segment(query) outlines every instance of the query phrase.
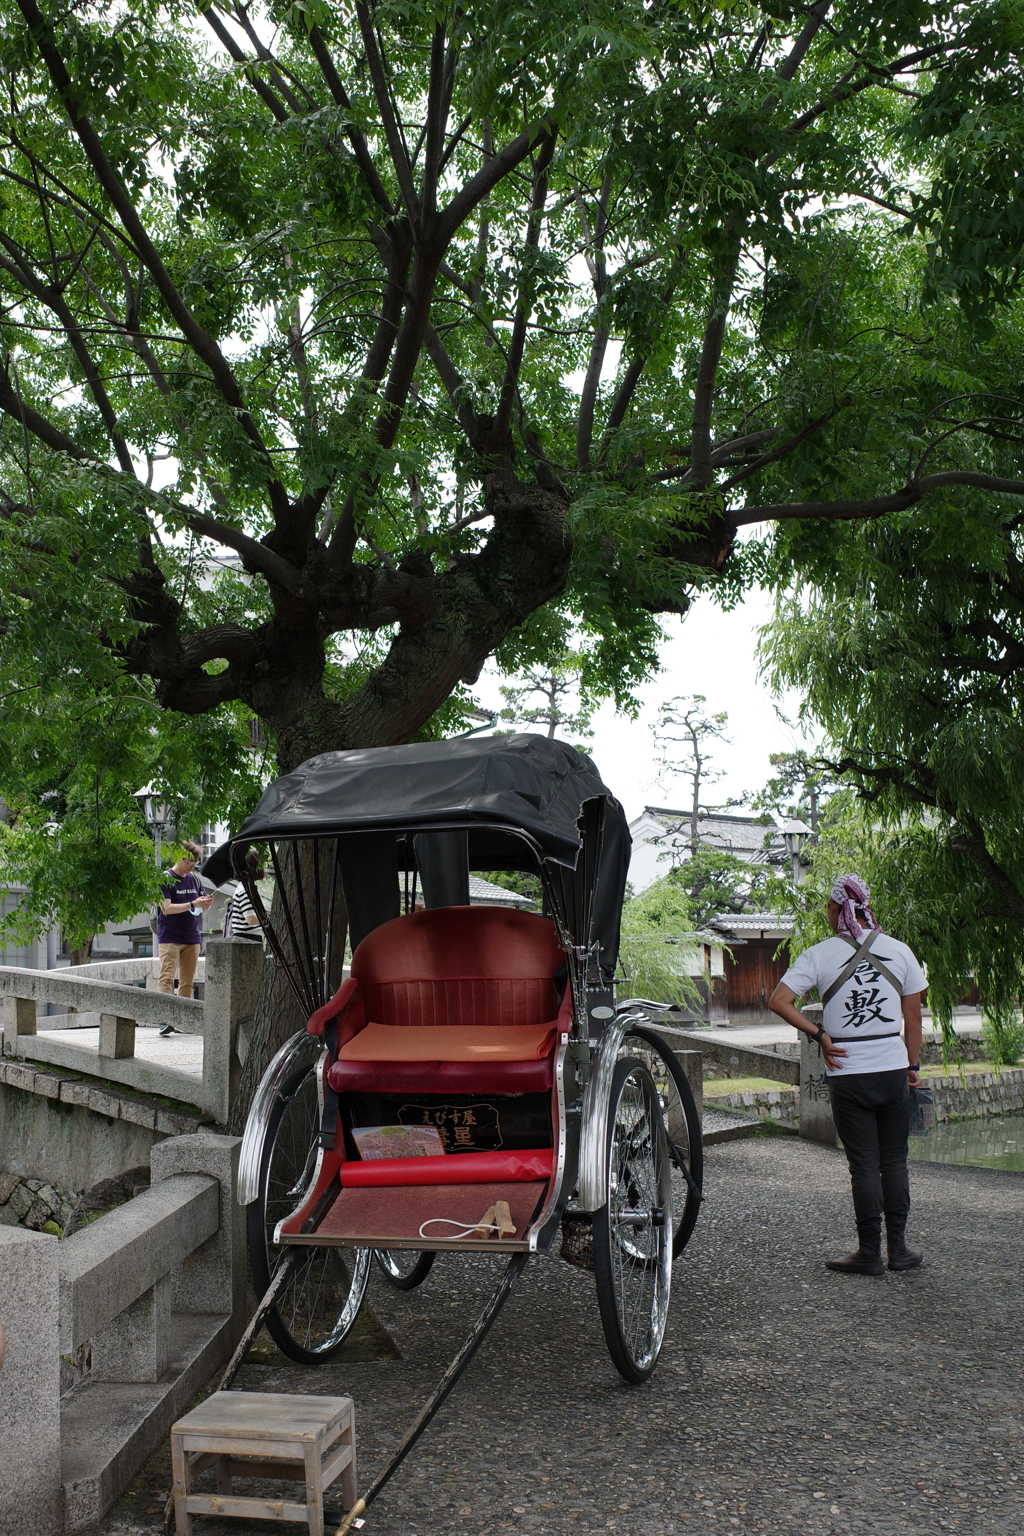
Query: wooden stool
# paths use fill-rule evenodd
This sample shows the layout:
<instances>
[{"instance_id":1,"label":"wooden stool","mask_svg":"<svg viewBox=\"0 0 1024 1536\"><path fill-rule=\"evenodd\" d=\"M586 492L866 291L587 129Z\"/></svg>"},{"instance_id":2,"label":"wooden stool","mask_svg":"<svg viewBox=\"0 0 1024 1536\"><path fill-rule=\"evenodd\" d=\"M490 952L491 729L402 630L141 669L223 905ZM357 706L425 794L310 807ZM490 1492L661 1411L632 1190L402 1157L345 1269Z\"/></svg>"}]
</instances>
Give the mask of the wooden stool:
<instances>
[{"instance_id":1,"label":"wooden stool","mask_svg":"<svg viewBox=\"0 0 1024 1536\"><path fill-rule=\"evenodd\" d=\"M174 1510L177 1536L192 1536L192 1514L235 1515L253 1519L307 1521L310 1536L324 1536L323 1492L340 1474L346 1510L356 1501L356 1459L353 1403L350 1398L233 1391L216 1392L171 1427ZM235 1496L232 1478L280 1478L306 1482L304 1502ZM214 1464L217 1471L217 1494L192 1493L192 1478Z\"/></svg>"}]
</instances>

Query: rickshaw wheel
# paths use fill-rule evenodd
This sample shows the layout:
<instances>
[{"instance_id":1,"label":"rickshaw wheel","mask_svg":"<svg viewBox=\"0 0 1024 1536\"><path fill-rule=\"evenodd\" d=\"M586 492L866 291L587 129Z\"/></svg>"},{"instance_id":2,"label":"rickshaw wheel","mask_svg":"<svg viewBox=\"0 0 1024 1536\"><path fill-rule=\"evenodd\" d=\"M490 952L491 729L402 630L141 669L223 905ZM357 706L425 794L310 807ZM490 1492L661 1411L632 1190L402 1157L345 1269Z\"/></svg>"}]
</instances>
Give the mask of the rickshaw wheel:
<instances>
[{"instance_id":1,"label":"rickshaw wheel","mask_svg":"<svg viewBox=\"0 0 1024 1536\"><path fill-rule=\"evenodd\" d=\"M399 1250L376 1250L374 1256L386 1280L395 1288L402 1291L409 1291L419 1286L427 1277L433 1266L436 1256L435 1251Z\"/></svg>"},{"instance_id":2,"label":"rickshaw wheel","mask_svg":"<svg viewBox=\"0 0 1024 1536\"><path fill-rule=\"evenodd\" d=\"M307 1184L320 1127L318 1064L301 1066L284 1082L268 1118L260 1164L260 1195L248 1208L248 1245L256 1295L263 1296L284 1250L273 1245L273 1232L278 1222L294 1210ZM372 1259L369 1249L343 1250L327 1246L301 1248L294 1273L268 1314L266 1326L281 1351L299 1363L317 1363L331 1358L343 1344L363 1304Z\"/></svg>"},{"instance_id":3,"label":"rickshaw wheel","mask_svg":"<svg viewBox=\"0 0 1024 1536\"><path fill-rule=\"evenodd\" d=\"M655 1080L662 1106L672 1167L673 1259L678 1259L687 1245L699 1215L703 1182L703 1147L701 1127L695 1100L684 1070L672 1050L662 1042L655 1031L638 1026L623 1040L624 1048L645 1064Z\"/></svg>"},{"instance_id":4,"label":"rickshaw wheel","mask_svg":"<svg viewBox=\"0 0 1024 1536\"><path fill-rule=\"evenodd\" d=\"M671 1283L672 1237L670 1222L671 1166L657 1085L645 1064L629 1056L616 1063L609 1106L608 1201L593 1217L595 1281L602 1324L611 1359L622 1377L633 1384L645 1380L655 1368L665 1332Z\"/></svg>"}]
</instances>

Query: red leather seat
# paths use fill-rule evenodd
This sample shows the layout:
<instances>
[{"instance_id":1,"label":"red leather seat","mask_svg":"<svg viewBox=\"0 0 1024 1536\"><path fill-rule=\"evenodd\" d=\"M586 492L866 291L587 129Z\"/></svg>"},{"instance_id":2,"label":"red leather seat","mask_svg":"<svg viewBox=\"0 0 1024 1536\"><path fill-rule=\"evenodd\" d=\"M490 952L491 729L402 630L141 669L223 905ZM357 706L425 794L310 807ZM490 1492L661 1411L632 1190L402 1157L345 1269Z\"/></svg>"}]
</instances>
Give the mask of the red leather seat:
<instances>
[{"instance_id":1,"label":"red leather seat","mask_svg":"<svg viewBox=\"0 0 1024 1536\"><path fill-rule=\"evenodd\" d=\"M455 1025L500 1033L503 1028L557 1022L566 1029L571 1008L568 993L559 1011L552 977L564 960L552 923L546 918L501 907L447 907L414 913L382 925L365 938L354 953L350 978L331 1002L310 1020L309 1029L318 1034L331 1016L339 1017L338 1050L370 1023L386 1026ZM542 1059L495 1061L399 1060L390 1051L388 1061L336 1060L329 1070L330 1085L340 1092L533 1092L551 1089L554 1053Z\"/></svg>"},{"instance_id":2,"label":"red leather seat","mask_svg":"<svg viewBox=\"0 0 1024 1536\"><path fill-rule=\"evenodd\" d=\"M554 1150L549 1147L532 1150L479 1152L454 1156L449 1155L342 1162L339 1171L342 1188L409 1186L478 1183L529 1182L551 1178Z\"/></svg>"}]
</instances>

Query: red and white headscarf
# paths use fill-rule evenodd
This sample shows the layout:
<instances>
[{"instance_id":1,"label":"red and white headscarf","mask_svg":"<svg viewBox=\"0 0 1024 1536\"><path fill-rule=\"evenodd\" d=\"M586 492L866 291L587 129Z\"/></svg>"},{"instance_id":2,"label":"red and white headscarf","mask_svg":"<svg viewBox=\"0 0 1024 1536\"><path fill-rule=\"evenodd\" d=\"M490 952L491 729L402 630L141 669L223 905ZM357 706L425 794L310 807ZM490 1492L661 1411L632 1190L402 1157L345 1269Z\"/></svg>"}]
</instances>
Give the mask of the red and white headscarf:
<instances>
[{"instance_id":1,"label":"red and white headscarf","mask_svg":"<svg viewBox=\"0 0 1024 1536\"><path fill-rule=\"evenodd\" d=\"M830 891L830 899L839 905L838 932L845 933L859 942L867 930L880 928L869 905L870 891L866 883L853 874L845 874L836 878Z\"/></svg>"}]
</instances>

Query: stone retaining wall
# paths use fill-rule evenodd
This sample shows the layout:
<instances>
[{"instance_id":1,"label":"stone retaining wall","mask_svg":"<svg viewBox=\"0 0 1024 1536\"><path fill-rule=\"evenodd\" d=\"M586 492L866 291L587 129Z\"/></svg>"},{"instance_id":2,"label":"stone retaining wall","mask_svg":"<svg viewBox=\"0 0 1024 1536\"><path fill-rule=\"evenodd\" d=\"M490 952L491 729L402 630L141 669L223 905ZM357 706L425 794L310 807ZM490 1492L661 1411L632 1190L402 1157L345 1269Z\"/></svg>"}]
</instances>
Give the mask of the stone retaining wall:
<instances>
[{"instance_id":1,"label":"stone retaining wall","mask_svg":"<svg viewBox=\"0 0 1024 1536\"><path fill-rule=\"evenodd\" d=\"M34 1178L21 1179L12 1174L0 1173L0 1225L19 1225L30 1230L60 1236L79 1197L79 1193L58 1188Z\"/></svg>"},{"instance_id":2,"label":"stone retaining wall","mask_svg":"<svg viewBox=\"0 0 1024 1536\"><path fill-rule=\"evenodd\" d=\"M1024 1112L1024 1069L1005 1069L998 1073L972 1073L962 1080L958 1074L928 1079L934 1097L936 1123L1020 1113Z\"/></svg>"},{"instance_id":3,"label":"stone retaining wall","mask_svg":"<svg viewBox=\"0 0 1024 1536\"><path fill-rule=\"evenodd\" d=\"M799 1124L799 1089L780 1087L779 1089L709 1096L704 1100L708 1109L720 1109L749 1115L772 1121L781 1127L797 1131Z\"/></svg>"},{"instance_id":4,"label":"stone retaining wall","mask_svg":"<svg viewBox=\"0 0 1024 1536\"><path fill-rule=\"evenodd\" d=\"M166 1137L195 1133L208 1118L186 1106L172 1106L109 1083L41 1067L33 1063L0 1059L0 1172L61 1186L72 1180L83 1188L149 1161L152 1146Z\"/></svg>"},{"instance_id":5,"label":"stone retaining wall","mask_svg":"<svg viewBox=\"0 0 1024 1536\"><path fill-rule=\"evenodd\" d=\"M962 1080L958 1074L926 1079L933 1093L936 1123L1024 1113L1024 1067L988 1073L971 1073ZM756 1116L793 1130L799 1127L799 1090L781 1088L774 1090L707 1096L707 1107Z\"/></svg>"}]
</instances>

